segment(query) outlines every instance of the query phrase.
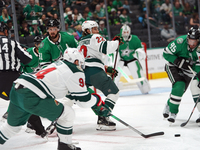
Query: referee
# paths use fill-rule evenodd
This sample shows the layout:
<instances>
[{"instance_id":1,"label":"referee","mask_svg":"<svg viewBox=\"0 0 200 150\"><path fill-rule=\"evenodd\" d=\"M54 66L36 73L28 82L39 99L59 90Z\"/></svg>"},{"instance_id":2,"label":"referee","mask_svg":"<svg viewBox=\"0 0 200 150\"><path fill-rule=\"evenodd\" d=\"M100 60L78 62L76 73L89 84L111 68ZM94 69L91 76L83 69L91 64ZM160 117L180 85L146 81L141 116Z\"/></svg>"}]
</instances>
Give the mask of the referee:
<instances>
[{"instance_id":1,"label":"referee","mask_svg":"<svg viewBox=\"0 0 200 150\"><path fill-rule=\"evenodd\" d=\"M13 81L19 77L20 75L20 69L21 65L20 63L26 64L30 62L32 60L32 56L20 46L20 45L17 41L11 40L8 37L8 27L4 22L0 22L0 98L1 98L5 100L9 100L9 95L12 85ZM4 114L3 118L7 118L6 115L8 113Z\"/></svg>"}]
</instances>

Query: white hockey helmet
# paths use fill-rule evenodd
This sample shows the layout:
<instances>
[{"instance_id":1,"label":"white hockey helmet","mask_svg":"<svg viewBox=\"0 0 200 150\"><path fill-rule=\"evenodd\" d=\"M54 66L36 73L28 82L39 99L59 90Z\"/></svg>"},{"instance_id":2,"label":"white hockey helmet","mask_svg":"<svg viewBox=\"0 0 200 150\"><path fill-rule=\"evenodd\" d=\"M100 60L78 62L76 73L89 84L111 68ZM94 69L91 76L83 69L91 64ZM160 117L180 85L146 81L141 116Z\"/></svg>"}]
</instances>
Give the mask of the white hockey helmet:
<instances>
[{"instance_id":1,"label":"white hockey helmet","mask_svg":"<svg viewBox=\"0 0 200 150\"><path fill-rule=\"evenodd\" d=\"M129 26L125 24L121 27L121 29L120 33L124 40L127 41L128 40L131 33L131 30Z\"/></svg>"},{"instance_id":2,"label":"white hockey helmet","mask_svg":"<svg viewBox=\"0 0 200 150\"><path fill-rule=\"evenodd\" d=\"M67 48L64 53L64 58L63 56L64 60L70 61L68 62L74 63L77 59L79 61L79 65L83 70L85 67L85 60L82 52L76 48Z\"/></svg>"},{"instance_id":3,"label":"white hockey helmet","mask_svg":"<svg viewBox=\"0 0 200 150\"><path fill-rule=\"evenodd\" d=\"M84 33L86 29L89 29L92 35L92 29L93 27L97 27L98 28L99 27L97 23L97 22L90 20L86 20L88 21L84 21L82 24L82 30Z\"/></svg>"}]
</instances>

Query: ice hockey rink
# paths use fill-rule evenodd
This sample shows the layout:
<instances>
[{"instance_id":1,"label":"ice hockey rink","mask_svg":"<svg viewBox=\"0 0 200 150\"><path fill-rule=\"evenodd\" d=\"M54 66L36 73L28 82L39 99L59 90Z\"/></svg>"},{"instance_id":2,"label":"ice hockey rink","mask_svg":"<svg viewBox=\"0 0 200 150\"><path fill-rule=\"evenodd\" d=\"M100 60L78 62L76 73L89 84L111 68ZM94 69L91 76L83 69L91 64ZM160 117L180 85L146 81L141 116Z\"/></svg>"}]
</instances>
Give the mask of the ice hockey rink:
<instances>
[{"instance_id":1,"label":"ice hockey rink","mask_svg":"<svg viewBox=\"0 0 200 150\"><path fill-rule=\"evenodd\" d=\"M150 84L152 89L147 95L142 95L136 85L132 85L127 89L120 91L120 96L114 109L113 114L136 129L145 134L163 131L165 134L161 136L150 137L146 139L144 138L134 131L130 129L116 120L111 118L117 125L117 131L96 131L96 124L97 118L91 109L81 108L77 106L73 106L76 114L76 118L74 123L73 138L73 142L77 142L76 146L81 147L82 150L200 150L200 128L195 122L199 114L196 108L188 124L184 128L179 125L187 120L194 106L190 90L187 90L182 100L179 110L180 110L175 123L170 126L167 120L164 120L162 114L164 106L169 96L171 85L167 77L166 79L162 79L150 80ZM57 150L57 139L56 132L49 136L48 141L32 133L25 133L26 126L23 126L22 130L3 145L0 146L0 150ZM2 116L5 112L9 102L0 99L0 115ZM50 123L47 119L42 119L43 124L47 127ZM180 137L175 137L174 134L180 134Z\"/></svg>"}]
</instances>

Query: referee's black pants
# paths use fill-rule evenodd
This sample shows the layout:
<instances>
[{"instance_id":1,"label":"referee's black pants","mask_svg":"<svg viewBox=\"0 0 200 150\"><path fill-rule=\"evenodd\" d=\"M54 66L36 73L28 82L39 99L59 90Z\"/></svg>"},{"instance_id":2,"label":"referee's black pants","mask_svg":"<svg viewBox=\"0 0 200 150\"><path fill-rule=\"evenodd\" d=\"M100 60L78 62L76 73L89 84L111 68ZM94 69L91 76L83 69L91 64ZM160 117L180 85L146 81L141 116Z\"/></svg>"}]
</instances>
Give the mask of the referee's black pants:
<instances>
[{"instance_id":1,"label":"referee's black pants","mask_svg":"<svg viewBox=\"0 0 200 150\"><path fill-rule=\"evenodd\" d=\"M20 76L20 72L16 71L0 71L0 98L7 100L9 100L9 96L10 92L13 82L14 81Z\"/></svg>"}]
</instances>

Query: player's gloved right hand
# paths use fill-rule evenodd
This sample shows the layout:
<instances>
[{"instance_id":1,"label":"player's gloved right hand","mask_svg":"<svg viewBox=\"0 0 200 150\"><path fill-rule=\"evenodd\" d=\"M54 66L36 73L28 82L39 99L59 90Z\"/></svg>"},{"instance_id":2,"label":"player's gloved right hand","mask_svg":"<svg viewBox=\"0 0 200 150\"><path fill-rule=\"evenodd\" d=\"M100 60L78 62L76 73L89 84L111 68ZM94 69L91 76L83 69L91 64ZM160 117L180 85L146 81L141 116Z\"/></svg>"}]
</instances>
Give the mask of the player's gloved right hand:
<instances>
[{"instance_id":1,"label":"player's gloved right hand","mask_svg":"<svg viewBox=\"0 0 200 150\"><path fill-rule=\"evenodd\" d=\"M112 77L114 73L114 77L116 77L118 75L118 71L113 68L114 67L109 66L105 66L105 72Z\"/></svg>"},{"instance_id":2,"label":"player's gloved right hand","mask_svg":"<svg viewBox=\"0 0 200 150\"><path fill-rule=\"evenodd\" d=\"M111 112L109 108L109 107L106 106L104 101L102 101L101 97L97 94L95 93L90 94L94 96L97 98L97 103L93 106L92 107L93 112L94 111L96 115L101 116L107 117L110 116Z\"/></svg>"},{"instance_id":3,"label":"player's gloved right hand","mask_svg":"<svg viewBox=\"0 0 200 150\"><path fill-rule=\"evenodd\" d=\"M178 58L174 61L174 63L178 68L182 69L189 70L188 66L192 67L193 64L192 61L189 60L185 58L180 57Z\"/></svg>"},{"instance_id":4,"label":"player's gloved right hand","mask_svg":"<svg viewBox=\"0 0 200 150\"><path fill-rule=\"evenodd\" d=\"M123 38L119 36L115 36L112 40L113 41L118 40L119 41L119 45L123 44L122 39Z\"/></svg>"}]
</instances>

